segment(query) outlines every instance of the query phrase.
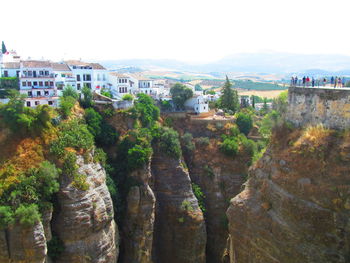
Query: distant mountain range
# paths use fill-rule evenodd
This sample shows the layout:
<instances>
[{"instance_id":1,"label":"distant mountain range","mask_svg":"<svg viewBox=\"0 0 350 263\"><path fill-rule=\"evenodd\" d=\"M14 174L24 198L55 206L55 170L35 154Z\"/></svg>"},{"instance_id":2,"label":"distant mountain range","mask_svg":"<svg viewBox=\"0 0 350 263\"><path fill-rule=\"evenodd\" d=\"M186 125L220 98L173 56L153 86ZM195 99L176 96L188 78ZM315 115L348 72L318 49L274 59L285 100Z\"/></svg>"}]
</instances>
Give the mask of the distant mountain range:
<instances>
[{"instance_id":1,"label":"distant mountain range","mask_svg":"<svg viewBox=\"0 0 350 263\"><path fill-rule=\"evenodd\" d=\"M202 73L210 73L215 76L220 76L225 73L232 72L271 74L288 74L303 73L311 75L350 75L350 56L325 54L312 55L281 53L272 53L245 53L229 56L214 62L203 64L188 63L169 59L139 59L119 60L97 61L111 69L118 69L131 67L146 70L172 70Z\"/></svg>"}]
</instances>

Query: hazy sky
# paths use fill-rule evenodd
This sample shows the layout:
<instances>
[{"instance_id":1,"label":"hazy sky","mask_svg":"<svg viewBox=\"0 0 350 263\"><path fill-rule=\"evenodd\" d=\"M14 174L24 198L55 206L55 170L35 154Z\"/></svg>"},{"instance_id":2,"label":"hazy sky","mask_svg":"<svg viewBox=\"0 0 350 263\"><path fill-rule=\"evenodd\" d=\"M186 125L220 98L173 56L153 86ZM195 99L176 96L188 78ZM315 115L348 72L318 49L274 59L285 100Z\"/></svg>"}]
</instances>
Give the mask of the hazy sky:
<instances>
[{"instance_id":1,"label":"hazy sky","mask_svg":"<svg viewBox=\"0 0 350 263\"><path fill-rule=\"evenodd\" d=\"M120 0L30 0L3 0L0 9L0 40L4 40L8 48L17 50L24 58L29 56L37 58L42 57L53 59L70 58L95 59L166 58L197 62L215 60L231 54L243 52L277 51L296 53L334 53L350 55L350 34L349 30L350 0L227 0Z\"/></svg>"}]
</instances>

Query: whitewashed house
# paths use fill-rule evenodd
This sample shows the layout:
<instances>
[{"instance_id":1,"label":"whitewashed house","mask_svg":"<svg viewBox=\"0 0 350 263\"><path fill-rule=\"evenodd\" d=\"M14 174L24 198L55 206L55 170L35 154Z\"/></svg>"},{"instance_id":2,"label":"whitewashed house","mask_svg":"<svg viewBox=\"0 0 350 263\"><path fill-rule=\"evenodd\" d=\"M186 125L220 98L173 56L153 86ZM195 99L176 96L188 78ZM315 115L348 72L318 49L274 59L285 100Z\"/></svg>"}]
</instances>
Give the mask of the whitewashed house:
<instances>
[{"instance_id":1,"label":"whitewashed house","mask_svg":"<svg viewBox=\"0 0 350 263\"><path fill-rule=\"evenodd\" d=\"M20 56L14 51L7 52L6 54L2 54L0 50L0 77L19 77L19 71L20 66L19 64L20 60Z\"/></svg>"},{"instance_id":2,"label":"whitewashed house","mask_svg":"<svg viewBox=\"0 0 350 263\"><path fill-rule=\"evenodd\" d=\"M25 61L20 61L20 93L26 95L27 97L25 100L25 106L30 107L34 107L46 104L54 107L58 107L58 98L57 89L55 85L55 78L52 66L50 61L42 61L29 60Z\"/></svg>"},{"instance_id":3,"label":"whitewashed house","mask_svg":"<svg viewBox=\"0 0 350 263\"><path fill-rule=\"evenodd\" d=\"M65 87L70 86L78 91L80 90L78 89L77 88L76 78L74 75L72 71L66 63L63 62L59 63L53 62L51 63L55 79L55 85L57 88L59 97L62 93L62 91Z\"/></svg>"},{"instance_id":4,"label":"whitewashed house","mask_svg":"<svg viewBox=\"0 0 350 263\"><path fill-rule=\"evenodd\" d=\"M209 111L209 106L208 99L206 95L193 95L195 96L191 98L186 101L184 105L185 105L186 110L194 111L195 112L199 114L200 113L210 112Z\"/></svg>"},{"instance_id":5,"label":"whitewashed house","mask_svg":"<svg viewBox=\"0 0 350 263\"><path fill-rule=\"evenodd\" d=\"M128 75L114 72L110 72L112 73L109 73L109 81L111 85L110 89L112 94L114 98L121 99L124 95L128 93L131 94L137 94L138 88L137 84L138 86L137 80L134 79Z\"/></svg>"},{"instance_id":6,"label":"whitewashed house","mask_svg":"<svg viewBox=\"0 0 350 263\"><path fill-rule=\"evenodd\" d=\"M74 60L70 60L65 62L72 71L74 76L76 77L76 84L77 90L79 90L86 86L94 91L99 92L103 88L109 87L108 82L108 71L101 65L97 63L88 63L80 61Z\"/></svg>"}]
</instances>

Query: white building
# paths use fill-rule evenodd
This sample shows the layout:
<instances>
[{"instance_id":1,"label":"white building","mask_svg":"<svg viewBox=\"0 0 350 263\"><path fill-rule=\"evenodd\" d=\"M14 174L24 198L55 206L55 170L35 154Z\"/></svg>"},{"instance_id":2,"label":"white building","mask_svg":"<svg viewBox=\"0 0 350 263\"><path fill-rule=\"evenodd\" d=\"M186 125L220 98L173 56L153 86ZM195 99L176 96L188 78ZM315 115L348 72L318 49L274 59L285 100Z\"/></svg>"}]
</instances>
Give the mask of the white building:
<instances>
[{"instance_id":1,"label":"white building","mask_svg":"<svg viewBox=\"0 0 350 263\"><path fill-rule=\"evenodd\" d=\"M52 67L51 62L47 61L39 61L30 60L26 61L20 61L20 93L26 95L27 97L25 100L25 105L29 107L34 107L46 104L54 107L58 107L58 98L57 89L55 85L55 78Z\"/></svg>"},{"instance_id":2,"label":"white building","mask_svg":"<svg viewBox=\"0 0 350 263\"><path fill-rule=\"evenodd\" d=\"M66 62L76 78L76 83L77 91L86 86L94 91L99 92L103 88L109 88L108 77L108 71L101 65L97 63L88 63L80 61L74 60L66 61Z\"/></svg>"},{"instance_id":3,"label":"white building","mask_svg":"<svg viewBox=\"0 0 350 263\"><path fill-rule=\"evenodd\" d=\"M20 59L20 55L19 57L15 51L12 51L5 53L7 54L2 54L0 50L0 77L18 77L19 75L19 70L20 64L19 66Z\"/></svg>"},{"instance_id":4,"label":"white building","mask_svg":"<svg viewBox=\"0 0 350 263\"><path fill-rule=\"evenodd\" d=\"M209 106L208 99L206 95L195 95L195 96L187 100L184 105L187 110L189 110L193 111L197 113L202 113L209 112Z\"/></svg>"},{"instance_id":5,"label":"white building","mask_svg":"<svg viewBox=\"0 0 350 263\"><path fill-rule=\"evenodd\" d=\"M77 89L76 81L76 77L74 75L72 71L67 64L63 62L59 63L58 63L52 62L54 63L51 63L55 79L55 85L57 88L59 97L61 95L62 91L65 87L70 86L79 91L79 89Z\"/></svg>"},{"instance_id":6,"label":"white building","mask_svg":"<svg viewBox=\"0 0 350 263\"><path fill-rule=\"evenodd\" d=\"M109 73L109 81L111 85L110 89L112 94L114 98L121 99L124 95L128 93L131 94L137 94L138 86L137 80L136 80L132 78L128 75L114 72Z\"/></svg>"}]
</instances>

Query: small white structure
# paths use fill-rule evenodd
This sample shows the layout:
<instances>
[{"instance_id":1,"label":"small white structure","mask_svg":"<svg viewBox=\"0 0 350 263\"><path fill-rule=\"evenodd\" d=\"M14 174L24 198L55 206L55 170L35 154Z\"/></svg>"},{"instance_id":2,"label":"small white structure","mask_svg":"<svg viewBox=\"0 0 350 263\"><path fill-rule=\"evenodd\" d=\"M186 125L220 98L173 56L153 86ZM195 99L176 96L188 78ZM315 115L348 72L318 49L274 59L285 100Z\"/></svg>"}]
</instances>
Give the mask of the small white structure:
<instances>
[{"instance_id":1,"label":"small white structure","mask_svg":"<svg viewBox=\"0 0 350 263\"><path fill-rule=\"evenodd\" d=\"M27 97L25 100L25 105L29 107L37 107L35 106L46 104L54 107L58 107L58 98L57 89L55 85L55 78L52 67L51 62L47 61L42 61L29 60L25 61L20 61L20 93L26 95Z\"/></svg>"},{"instance_id":2,"label":"small white structure","mask_svg":"<svg viewBox=\"0 0 350 263\"><path fill-rule=\"evenodd\" d=\"M187 100L184 104L186 109L193 111L197 113L202 113L209 112L209 106L208 99L206 95L195 95L195 96Z\"/></svg>"}]
</instances>

